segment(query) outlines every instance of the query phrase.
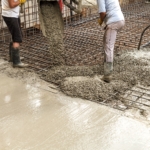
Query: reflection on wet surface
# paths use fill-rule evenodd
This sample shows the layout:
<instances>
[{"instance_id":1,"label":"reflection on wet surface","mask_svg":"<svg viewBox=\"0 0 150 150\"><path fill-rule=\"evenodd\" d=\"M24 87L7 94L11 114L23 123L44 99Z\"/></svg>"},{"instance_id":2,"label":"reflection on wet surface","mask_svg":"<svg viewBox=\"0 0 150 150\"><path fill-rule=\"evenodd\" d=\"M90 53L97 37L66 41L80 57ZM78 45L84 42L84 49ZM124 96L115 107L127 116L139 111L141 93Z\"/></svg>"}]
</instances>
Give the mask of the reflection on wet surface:
<instances>
[{"instance_id":1,"label":"reflection on wet surface","mask_svg":"<svg viewBox=\"0 0 150 150\"><path fill-rule=\"evenodd\" d=\"M16 80L0 75L0 131L0 150L150 150L150 128L148 125L144 124L139 121L119 115L119 113L111 109L89 101L78 99L68 97L61 94L62 93L55 94L39 89L27 84L27 85L21 83Z\"/></svg>"}]
</instances>

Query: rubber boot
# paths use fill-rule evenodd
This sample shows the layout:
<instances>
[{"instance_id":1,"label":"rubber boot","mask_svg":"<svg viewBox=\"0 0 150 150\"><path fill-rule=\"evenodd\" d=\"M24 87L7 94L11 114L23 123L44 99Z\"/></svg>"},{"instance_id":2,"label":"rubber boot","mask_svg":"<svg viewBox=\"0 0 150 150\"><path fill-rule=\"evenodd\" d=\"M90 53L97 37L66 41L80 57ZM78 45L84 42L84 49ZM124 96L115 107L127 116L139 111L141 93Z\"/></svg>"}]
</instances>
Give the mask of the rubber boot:
<instances>
[{"instance_id":1,"label":"rubber boot","mask_svg":"<svg viewBox=\"0 0 150 150\"><path fill-rule=\"evenodd\" d=\"M9 47L9 62L13 62L12 54L12 50L13 42L10 42ZM20 60L24 60L24 57L20 57Z\"/></svg>"},{"instance_id":2,"label":"rubber boot","mask_svg":"<svg viewBox=\"0 0 150 150\"><path fill-rule=\"evenodd\" d=\"M13 42L10 42L9 47L9 62L12 62L12 48Z\"/></svg>"},{"instance_id":3,"label":"rubber boot","mask_svg":"<svg viewBox=\"0 0 150 150\"><path fill-rule=\"evenodd\" d=\"M112 77L113 67L113 63L111 62L105 62L104 65L104 75L102 79L104 81L109 83L110 81L111 83Z\"/></svg>"},{"instance_id":4,"label":"rubber boot","mask_svg":"<svg viewBox=\"0 0 150 150\"><path fill-rule=\"evenodd\" d=\"M13 63L13 67L23 68L28 67L28 64L25 64L21 62L19 53L19 49L17 48L12 47L12 55Z\"/></svg>"}]
</instances>

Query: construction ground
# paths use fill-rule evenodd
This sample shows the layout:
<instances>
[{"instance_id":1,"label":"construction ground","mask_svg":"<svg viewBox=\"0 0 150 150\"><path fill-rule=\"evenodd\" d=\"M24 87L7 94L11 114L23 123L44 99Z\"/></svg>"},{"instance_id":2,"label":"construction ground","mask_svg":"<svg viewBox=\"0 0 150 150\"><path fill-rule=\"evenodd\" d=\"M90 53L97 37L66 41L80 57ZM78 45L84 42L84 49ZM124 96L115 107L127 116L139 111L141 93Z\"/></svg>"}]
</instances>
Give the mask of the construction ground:
<instances>
[{"instance_id":1,"label":"construction ground","mask_svg":"<svg viewBox=\"0 0 150 150\"><path fill-rule=\"evenodd\" d=\"M8 48L11 37L1 17L0 22L0 150L81 150L150 150L150 55L150 5L141 0L127 1L122 4L122 8L126 21L126 26L118 34L115 46L115 53L113 81L109 84L102 81L101 78L103 74L103 51L102 42L104 32L103 27L98 26L97 20L98 18L97 7L89 2L85 4L82 15L74 15L66 7L63 12L63 16L65 25L64 38L66 66L56 67L52 67L52 63L49 58L49 47L47 39L41 33L36 1L29 0L25 8L25 13L21 15L22 27L24 38L22 45L21 54L24 58L23 62L29 63L28 69L21 69L13 68L11 63L8 60ZM141 39L142 32L144 33Z\"/></svg>"}]
</instances>

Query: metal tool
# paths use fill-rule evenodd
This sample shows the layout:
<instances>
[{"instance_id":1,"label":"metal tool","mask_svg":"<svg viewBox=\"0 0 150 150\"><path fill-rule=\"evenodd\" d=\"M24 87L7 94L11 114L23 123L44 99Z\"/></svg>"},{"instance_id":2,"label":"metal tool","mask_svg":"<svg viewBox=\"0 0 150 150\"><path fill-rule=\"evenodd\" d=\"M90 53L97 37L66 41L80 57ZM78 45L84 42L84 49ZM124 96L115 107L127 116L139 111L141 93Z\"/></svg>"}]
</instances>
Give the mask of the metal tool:
<instances>
[{"instance_id":1,"label":"metal tool","mask_svg":"<svg viewBox=\"0 0 150 150\"><path fill-rule=\"evenodd\" d=\"M24 13L24 4L21 4L20 9L20 13Z\"/></svg>"}]
</instances>

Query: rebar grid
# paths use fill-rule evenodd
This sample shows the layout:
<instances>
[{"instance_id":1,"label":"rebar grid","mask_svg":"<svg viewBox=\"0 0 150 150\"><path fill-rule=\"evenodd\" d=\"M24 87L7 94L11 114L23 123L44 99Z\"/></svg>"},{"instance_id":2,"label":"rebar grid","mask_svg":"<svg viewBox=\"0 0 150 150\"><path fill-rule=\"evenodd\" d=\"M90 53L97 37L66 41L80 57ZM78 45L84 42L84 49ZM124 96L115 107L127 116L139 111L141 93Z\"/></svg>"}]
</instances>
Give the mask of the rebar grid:
<instances>
[{"instance_id":1,"label":"rebar grid","mask_svg":"<svg viewBox=\"0 0 150 150\"><path fill-rule=\"evenodd\" d=\"M97 7L93 6L89 6L84 8L82 14L78 15L70 12L69 8L64 7L63 16L65 25L64 38L65 48L65 52L64 50L67 65L90 65L99 64L103 62L103 40L104 29L98 25L97 20L99 16L97 12ZM25 13L21 15L21 21L22 29L24 37L23 43L21 47L21 54L24 58L24 61L30 65L29 69L33 70L37 73L41 75L43 71L47 71L51 66L51 62L49 60L49 46L46 38L42 34L40 29L40 25L38 17L38 10L36 0L29 0L25 8ZM123 30L118 33L117 40L115 46L115 52L122 50L137 48L140 36L144 28L150 24L150 13L149 4L145 4L143 0L136 0L133 2L129 2L125 1L122 6L123 13L124 13L126 21L126 25ZM123 93L116 93L106 100L102 100L101 104L110 106L117 109L124 110L130 107L133 107L144 110L148 107L150 107L150 89L145 89L139 88L135 89L129 90ZM11 37L4 23L0 14L0 52L0 57L8 60L8 48ZM149 29L145 34L143 38L142 45L147 45L150 40L150 34ZM114 100L112 104L111 99L114 95L119 96L126 104L124 107L119 100Z\"/></svg>"},{"instance_id":2,"label":"rebar grid","mask_svg":"<svg viewBox=\"0 0 150 150\"><path fill-rule=\"evenodd\" d=\"M142 111L146 111L149 110L150 106L150 89L144 87L138 86L131 89L130 89L124 92L120 93L114 93L114 95L112 95L108 98L98 103L114 108L119 110L124 111L128 109L133 108L138 109ZM114 98L115 96L116 98L115 100ZM112 100L113 97L113 101Z\"/></svg>"},{"instance_id":3,"label":"rebar grid","mask_svg":"<svg viewBox=\"0 0 150 150\"><path fill-rule=\"evenodd\" d=\"M150 89L143 87L135 87L129 91L127 91L125 95L122 97L124 102L125 102L128 107L134 107L142 110L146 110L149 106L150 108Z\"/></svg>"}]
</instances>

